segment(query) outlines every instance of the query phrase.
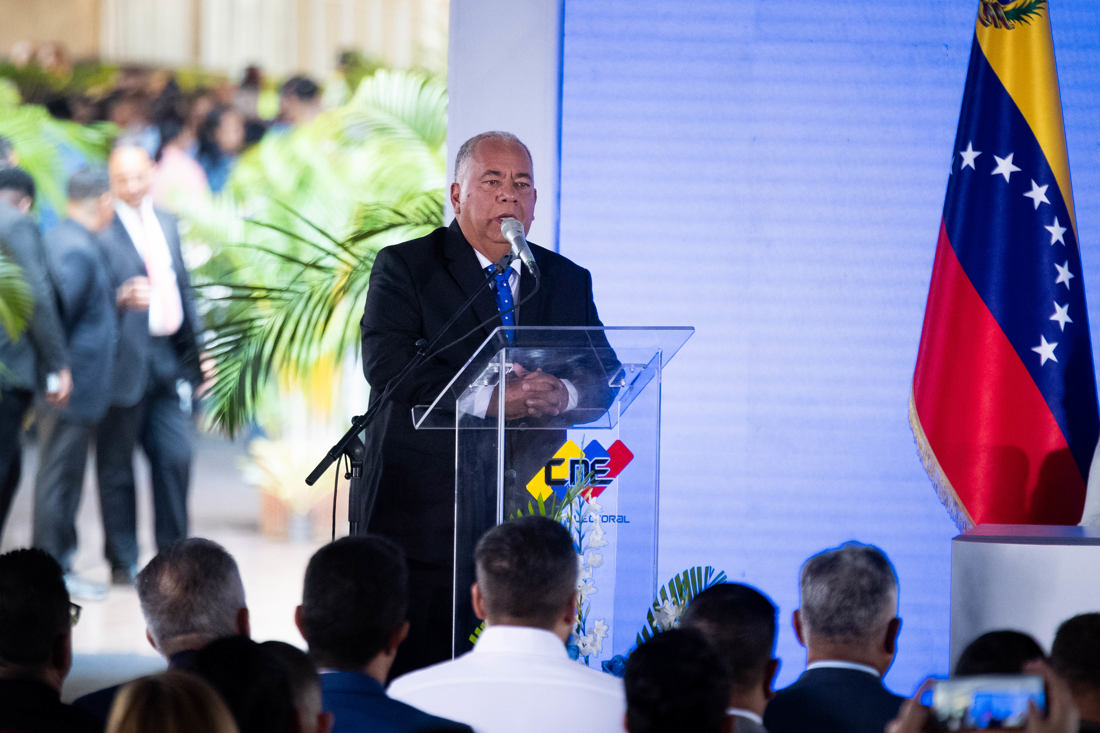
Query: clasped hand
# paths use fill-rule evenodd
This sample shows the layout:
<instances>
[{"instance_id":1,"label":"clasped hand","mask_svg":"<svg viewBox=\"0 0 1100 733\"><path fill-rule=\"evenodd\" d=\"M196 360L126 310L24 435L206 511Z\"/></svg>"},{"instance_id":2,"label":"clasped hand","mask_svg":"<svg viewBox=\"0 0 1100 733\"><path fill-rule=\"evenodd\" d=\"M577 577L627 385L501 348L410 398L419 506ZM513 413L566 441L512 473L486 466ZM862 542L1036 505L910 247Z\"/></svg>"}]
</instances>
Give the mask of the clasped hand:
<instances>
[{"instance_id":1,"label":"clasped hand","mask_svg":"<svg viewBox=\"0 0 1100 733\"><path fill-rule=\"evenodd\" d=\"M569 397L567 389L560 379L539 369L530 371L515 362L505 380L505 418L510 420L525 417L543 417L559 415L567 409ZM497 413L498 394L495 390L487 414L494 417Z\"/></svg>"}]
</instances>

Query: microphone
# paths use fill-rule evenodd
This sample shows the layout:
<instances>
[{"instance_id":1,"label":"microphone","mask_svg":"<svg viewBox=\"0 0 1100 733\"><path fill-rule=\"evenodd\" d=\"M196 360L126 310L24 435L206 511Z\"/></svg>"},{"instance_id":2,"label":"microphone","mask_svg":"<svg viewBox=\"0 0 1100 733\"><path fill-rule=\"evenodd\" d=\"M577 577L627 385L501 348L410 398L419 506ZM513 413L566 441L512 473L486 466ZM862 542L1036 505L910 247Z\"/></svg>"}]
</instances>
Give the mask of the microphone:
<instances>
[{"instance_id":1,"label":"microphone","mask_svg":"<svg viewBox=\"0 0 1100 733\"><path fill-rule=\"evenodd\" d=\"M510 217L501 221L501 234L510 242L512 254L520 259L534 277L538 279L540 275L535 259L526 241L523 226L517 219Z\"/></svg>"}]
</instances>

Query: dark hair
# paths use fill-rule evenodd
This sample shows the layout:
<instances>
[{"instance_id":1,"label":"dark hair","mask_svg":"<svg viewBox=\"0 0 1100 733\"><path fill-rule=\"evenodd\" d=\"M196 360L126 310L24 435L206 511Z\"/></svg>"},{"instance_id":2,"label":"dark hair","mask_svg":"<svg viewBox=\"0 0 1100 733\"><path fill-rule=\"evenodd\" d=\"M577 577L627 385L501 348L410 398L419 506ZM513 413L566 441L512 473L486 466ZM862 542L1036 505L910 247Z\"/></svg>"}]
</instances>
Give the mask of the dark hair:
<instances>
[{"instance_id":1,"label":"dark hair","mask_svg":"<svg viewBox=\"0 0 1100 733\"><path fill-rule=\"evenodd\" d=\"M218 145L217 138L218 130L226 114L234 114L244 117L234 106L226 104L218 104L208 112L198 129L198 145L197 158L216 163L228 154Z\"/></svg>"},{"instance_id":2,"label":"dark hair","mask_svg":"<svg viewBox=\"0 0 1100 733\"><path fill-rule=\"evenodd\" d=\"M298 75L290 78L281 86L280 95L292 95L301 100L306 101L311 101L317 98L321 90L315 81L306 76Z\"/></svg>"},{"instance_id":3,"label":"dark hair","mask_svg":"<svg viewBox=\"0 0 1100 733\"><path fill-rule=\"evenodd\" d=\"M711 643L727 665L732 685L742 688L758 686L766 673L774 651L777 623L777 608L766 596L751 586L735 583L724 583L705 589L690 601L680 620L681 628L695 629Z\"/></svg>"},{"instance_id":4,"label":"dark hair","mask_svg":"<svg viewBox=\"0 0 1100 733\"><path fill-rule=\"evenodd\" d=\"M1028 634L1013 630L997 630L983 634L970 642L957 659L954 670L955 676L987 674L1020 674L1026 661L1045 658L1044 651L1036 640Z\"/></svg>"},{"instance_id":5,"label":"dark hair","mask_svg":"<svg viewBox=\"0 0 1100 733\"><path fill-rule=\"evenodd\" d=\"M379 536L344 537L319 549L310 560L305 573L302 606L302 631L313 657L320 666L342 669L359 669L380 653L393 633L406 619L408 603L408 572L402 551L391 541Z\"/></svg>"},{"instance_id":6,"label":"dark hair","mask_svg":"<svg viewBox=\"0 0 1100 733\"><path fill-rule=\"evenodd\" d=\"M72 201L81 201L98 198L109 191L110 183L107 170L100 166L84 166L75 172L70 178L67 185L67 198Z\"/></svg>"},{"instance_id":7,"label":"dark hair","mask_svg":"<svg viewBox=\"0 0 1100 733\"><path fill-rule=\"evenodd\" d=\"M626 729L631 733L679 733L684 730L699 733L716 733L722 729L729 693L729 678L717 651L696 631L681 629L673 629L658 634L635 650L627 661L624 674L626 704Z\"/></svg>"},{"instance_id":8,"label":"dark hair","mask_svg":"<svg viewBox=\"0 0 1100 733\"><path fill-rule=\"evenodd\" d=\"M56 640L70 631L70 599L63 580L63 571L55 559L41 549L19 549L0 555L0 662L11 665L39 666L50 662Z\"/></svg>"},{"instance_id":9,"label":"dark hair","mask_svg":"<svg viewBox=\"0 0 1100 733\"><path fill-rule=\"evenodd\" d=\"M9 167L0 168L0 191L8 190L17 192L28 197L33 201L36 196L36 186L33 178L27 171L20 167L14 166Z\"/></svg>"},{"instance_id":10,"label":"dark hair","mask_svg":"<svg viewBox=\"0 0 1100 733\"><path fill-rule=\"evenodd\" d=\"M558 522L543 516L529 516L507 522L491 529L482 536L475 547L476 579L489 616L496 619L507 619L543 628L551 628L565 609L576 588L578 572L577 554L570 533Z\"/></svg>"},{"instance_id":11,"label":"dark hair","mask_svg":"<svg viewBox=\"0 0 1100 733\"><path fill-rule=\"evenodd\" d=\"M1063 622L1057 630L1051 648L1050 660L1052 666L1074 689L1087 688L1100 689L1100 613L1092 612L1077 615Z\"/></svg>"},{"instance_id":12,"label":"dark hair","mask_svg":"<svg viewBox=\"0 0 1100 733\"><path fill-rule=\"evenodd\" d=\"M159 145L153 160L158 161L162 160L164 148L179 137L185 129L185 122L182 116L173 111L167 112L158 118L157 123L157 127L159 134Z\"/></svg>"},{"instance_id":13,"label":"dark hair","mask_svg":"<svg viewBox=\"0 0 1100 733\"><path fill-rule=\"evenodd\" d=\"M9 161L14 152L14 147L10 139L0 134L0 168L8 167L10 166Z\"/></svg>"},{"instance_id":14,"label":"dark hair","mask_svg":"<svg viewBox=\"0 0 1100 733\"><path fill-rule=\"evenodd\" d=\"M289 675L283 663L258 643L244 636L234 636L215 640L196 652L194 671L210 683L219 693L229 708L241 733L293 733L298 727L297 718Z\"/></svg>"},{"instance_id":15,"label":"dark hair","mask_svg":"<svg viewBox=\"0 0 1100 733\"><path fill-rule=\"evenodd\" d=\"M309 716L315 716L321 712L323 708L320 676L314 663L306 653L297 647L282 641L273 640L260 643L260 647L282 665L292 691L294 707L304 724L309 722Z\"/></svg>"},{"instance_id":16,"label":"dark hair","mask_svg":"<svg viewBox=\"0 0 1100 733\"><path fill-rule=\"evenodd\" d=\"M236 562L221 545L203 538L188 538L175 543L158 553L137 576L135 583L140 603L150 634L159 647L174 638L185 635L197 635L209 641L238 633L237 616L240 609L245 607L244 589Z\"/></svg>"},{"instance_id":17,"label":"dark hair","mask_svg":"<svg viewBox=\"0 0 1100 733\"><path fill-rule=\"evenodd\" d=\"M813 556L803 565L800 579L801 619L813 633L829 640L847 643L861 643L878 636L884 624L896 614L897 594L897 577L886 555L877 547L856 542L849 542Z\"/></svg>"}]
</instances>

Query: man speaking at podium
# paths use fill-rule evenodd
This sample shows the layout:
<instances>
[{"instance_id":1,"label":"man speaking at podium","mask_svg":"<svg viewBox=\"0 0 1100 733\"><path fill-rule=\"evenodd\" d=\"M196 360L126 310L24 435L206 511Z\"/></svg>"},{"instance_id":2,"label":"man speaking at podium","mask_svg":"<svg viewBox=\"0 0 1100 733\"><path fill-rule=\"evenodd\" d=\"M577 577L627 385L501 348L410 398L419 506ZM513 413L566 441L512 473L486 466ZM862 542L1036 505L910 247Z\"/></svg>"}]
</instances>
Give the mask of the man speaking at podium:
<instances>
[{"instance_id":1,"label":"man speaking at podium","mask_svg":"<svg viewBox=\"0 0 1100 733\"><path fill-rule=\"evenodd\" d=\"M469 333L457 344L433 356L410 373L365 431L364 500L350 510L357 533L365 530L389 537L405 550L410 570L410 636L400 649L391 677L451 657L452 556L455 507L455 434L449 430L414 430L410 414L413 405L430 404L494 329L513 318L516 326L602 326L593 301L590 273L555 252L531 245L541 279L541 286L517 258L492 287L486 287L487 269L512 251L501 225L508 218L519 220L525 233L530 229L537 197L530 151L516 136L503 132L484 132L465 142L458 151L450 197L456 219L424 237L380 250L373 265L361 327L364 374L371 387L371 404L416 352L418 340L431 340L479 287L483 291L438 343L447 344ZM505 394L505 418L553 418L578 406L577 386L546 372L514 367ZM494 418L498 405L495 390L467 410ZM473 558L458 558L471 566Z\"/></svg>"}]
</instances>

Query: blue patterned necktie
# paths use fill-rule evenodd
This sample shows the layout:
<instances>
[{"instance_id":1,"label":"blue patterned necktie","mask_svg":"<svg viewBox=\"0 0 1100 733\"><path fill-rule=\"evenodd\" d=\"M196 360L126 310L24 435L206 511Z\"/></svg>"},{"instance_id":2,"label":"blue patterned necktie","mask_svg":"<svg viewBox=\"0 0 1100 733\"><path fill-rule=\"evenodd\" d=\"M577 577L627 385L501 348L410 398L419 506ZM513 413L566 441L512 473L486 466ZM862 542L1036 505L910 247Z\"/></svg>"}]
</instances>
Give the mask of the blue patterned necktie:
<instances>
[{"instance_id":1,"label":"blue patterned necktie","mask_svg":"<svg viewBox=\"0 0 1100 733\"><path fill-rule=\"evenodd\" d=\"M513 345L514 335L510 327L515 326L515 314L513 308L512 292L509 283L509 276L512 268L505 268L505 270L494 277L494 288L498 310L500 311L502 325L506 328L505 335L509 345ZM493 266L486 267L487 274L492 274Z\"/></svg>"}]
</instances>

